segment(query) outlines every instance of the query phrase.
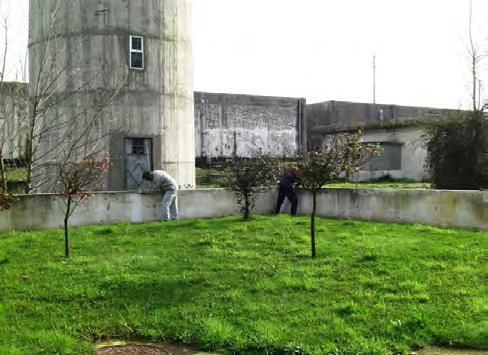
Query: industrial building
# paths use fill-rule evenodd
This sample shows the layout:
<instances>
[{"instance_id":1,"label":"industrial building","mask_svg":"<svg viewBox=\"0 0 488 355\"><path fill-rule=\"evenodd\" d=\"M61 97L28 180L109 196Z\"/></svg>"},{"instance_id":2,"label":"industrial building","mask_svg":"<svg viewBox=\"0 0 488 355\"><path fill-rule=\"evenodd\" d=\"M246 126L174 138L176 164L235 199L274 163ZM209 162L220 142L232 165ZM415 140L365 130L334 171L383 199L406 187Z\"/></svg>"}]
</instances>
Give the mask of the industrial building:
<instances>
[{"instance_id":1,"label":"industrial building","mask_svg":"<svg viewBox=\"0 0 488 355\"><path fill-rule=\"evenodd\" d=\"M379 143L382 148L382 154L378 157L372 159L363 169L357 177L360 181L386 177L394 179L407 179L417 181L422 181L428 178L428 173L424 164L427 152L424 146L425 125L455 112L455 110L419 107L361 103L338 101L327 101L306 106L307 129L310 149L315 149L321 145L325 135L355 131L360 127L364 128L363 143Z\"/></svg>"},{"instance_id":2,"label":"industrial building","mask_svg":"<svg viewBox=\"0 0 488 355\"><path fill-rule=\"evenodd\" d=\"M63 130L47 130L40 140L35 169L43 179L54 175L69 145L68 140L85 129L101 98L117 93L104 108L89 134L88 149L94 149L101 155L109 155L112 161L104 186L110 190L131 190L140 187L142 171L162 168L174 176L182 187L193 188L195 184L195 158L206 160L224 160L232 156L251 156L259 152L277 157L294 158L301 152L319 147L326 135L356 130L359 126L365 129L364 142L381 143L384 153L369 163L359 175L361 180L388 176L395 179L404 178L420 181L427 177L424 165L426 153L422 143L425 123L449 114L452 110L335 101L307 104L304 98L277 97L218 93L193 92L193 73L191 27L191 0L100 1L96 0L30 0L29 49L29 84L6 84L0 100L0 128L10 142L3 144L3 159L15 159L24 154L25 138L22 133L11 89L17 87L34 95L39 87L47 87L40 95L56 100L56 105L47 106L42 125L57 125L70 118L74 121Z\"/></svg>"}]
</instances>

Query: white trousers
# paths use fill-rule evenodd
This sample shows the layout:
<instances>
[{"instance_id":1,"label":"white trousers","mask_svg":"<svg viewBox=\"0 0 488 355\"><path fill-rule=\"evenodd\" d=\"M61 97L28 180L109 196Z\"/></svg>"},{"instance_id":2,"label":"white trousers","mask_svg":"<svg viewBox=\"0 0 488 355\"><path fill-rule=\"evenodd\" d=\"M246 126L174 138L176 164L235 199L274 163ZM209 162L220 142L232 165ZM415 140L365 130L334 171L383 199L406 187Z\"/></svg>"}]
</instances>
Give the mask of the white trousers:
<instances>
[{"instance_id":1,"label":"white trousers","mask_svg":"<svg viewBox=\"0 0 488 355\"><path fill-rule=\"evenodd\" d=\"M168 220L173 219L171 220L178 220L178 216L177 191L169 190L165 191L163 196L162 203L162 212L163 220L167 221Z\"/></svg>"}]
</instances>

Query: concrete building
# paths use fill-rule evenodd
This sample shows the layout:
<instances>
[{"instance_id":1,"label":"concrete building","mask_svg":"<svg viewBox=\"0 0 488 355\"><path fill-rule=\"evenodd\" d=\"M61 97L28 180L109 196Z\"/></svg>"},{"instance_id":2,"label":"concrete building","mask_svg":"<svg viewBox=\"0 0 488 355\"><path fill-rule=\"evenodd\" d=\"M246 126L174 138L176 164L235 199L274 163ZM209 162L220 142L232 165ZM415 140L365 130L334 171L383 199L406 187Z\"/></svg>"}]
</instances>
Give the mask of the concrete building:
<instances>
[{"instance_id":1,"label":"concrete building","mask_svg":"<svg viewBox=\"0 0 488 355\"><path fill-rule=\"evenodd\" d=\"M299 153L300 147L305 145L305 99L299 98L276 97L195 92L195 157L209 159L230 158L234 153L238 156L251 156L260 152L278 157L294 157Z\"/></svg>"},{"instance_id":2,"label":"concrete building","mask_svg":"<svg viewBox=\"0 0 488 355\"><path fill-rule=\"evenodd\" d=\"M386 177L390 177L394 179L408 179L418 181L424 180L429 177L424 165L426 157L423 137L425 132L425 123L444 117L456 110L361 103L334 101L324 102L307 105L306 109L307 125L307 133L309 141L309 147L313 149L321 145L325 136L335 133L353 131L360 127L365 128L364 142L379 143L383 149L382 156L372 159L358 176L359 180L363 180Z\"/></svg>"},{"instance_id":3,"label":"concrete building","mask_svg":"<svg viewBox=\"0 0 488 355\"><path fill-rule=\"evenodd\" d=\"M195 187L194 140L193 74L191 35L191 0L149 0L127 1L101 0L30 0L29 65L30 91L56 78L56 83L41 94L51 98L60 98L45 115L44 125L56 124L69 117L76 117L76 123L70 125L70 132L59 130L46 135L40 142L38 155L40 163L37 167L46 177L54 173L68 143L59 144L65 137L79 134L87 125L94 112L101 97L108 97L111 92L118 92L117 97L106 106L89 135L96 138L100 154L109 154L112 160L112 165L106 179L106 188L113 190L134 189L140 185L142 171L152 169L165 169L176 178L181 187ZM50 69L48 74L38 75L47 65Z\"/></svg>"},{"instance_id":4,"label":"concrete building","mask_svg":"<svg viewBox=\"0 0 488 355\"><path fill-rule=\"evenodd\" d=\"M195 132L195 152L196 158L213 159L223 159L230 158L234 153L241 156L250 156L259 152L273 156L291 158L296 156L305 144L306 135L305 126L305 99L300 98L277 97L234 94L223 94L200 92L194 92ZM25 147L25 136L20 136L18 127L20 123L18 119L11 114L10 110L1 117L8 117L10 125L9 137L15 137L19 142L18 146ZM28 103L21 101L28 97L25 93L15 97L15 104L25 108ZM16 85L27 91L27 84L15 83L5 83L7 88ZM16 156L20 157L24 152L16 149ZM13 106L13 97L7 98L11 101Z\"/></svg>"},{"instance_id":5,"label":"concrete building","mask_svg":"<svg viewBox=\"0 0 488 355\"><path fill-rule=\"evenodd\" d=\"M26 139L25 120L21 119L26 117L25 112L28 104L24 101L27 97L27 84L18 82L2 82L0 92L0 145L1 157L6 162L11 162L24 157L26 145Z\"/></svg>"}]
</instances>

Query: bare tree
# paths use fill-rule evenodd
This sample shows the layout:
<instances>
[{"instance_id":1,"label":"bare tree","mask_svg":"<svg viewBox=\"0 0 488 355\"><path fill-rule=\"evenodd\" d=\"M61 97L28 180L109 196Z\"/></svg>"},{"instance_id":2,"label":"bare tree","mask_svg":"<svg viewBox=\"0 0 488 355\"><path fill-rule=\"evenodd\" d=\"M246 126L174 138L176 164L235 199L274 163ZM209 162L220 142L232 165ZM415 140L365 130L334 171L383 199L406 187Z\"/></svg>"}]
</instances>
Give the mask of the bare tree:
<instances>
[{"instance_id":1,"label":"bare tree","mask_svg":"<svg viewBox=\"0 0 488 355\"><path fill-rule=\"evenodd\" d=\"M8 190L5 167L4 162L4 146L5 146L7 122L6 112L0 112L1 117L0 118L0 170L2 186L1 186L5 194ZM3 49L1 56L0 63L1 67L0 78L0 104L4 99L4 85L6 65L8 48L8 26L7 19L4 18L3 21L2 31L3 31L2 35L4 36ZM3 106L0 110L4 111Z\"/></svg>"},{"instance_id":2,"label":"bare tree","mask_svg":"<svg viewBox=\"0 0 488 355\"><path fill-rule=\"evenodd\" d=\"M6 174L6 170L4 162L5 157L4 153L8 134L9 119L8 118L9 113L7 108L5 95L5 87L4 83L5 81L7 61L8 45L8 19L2 15L2 20L1 35L4 36L3 41L3 48L0 54L0 65L1 69L0 74L0 178L1 182L0 189L0 211L2 210L9 209L11 205L16 199L9 193Z\"/></svg>"},{"instance_id":3,"label":"bare tree","mask_svg":"<svg viewBox=\"0 0 488 355\"><path fill-rule=\"evenodd\" d=\"M486 57L487 53L480 44L476 42L473 33L473 2L474 1L470 0L469 17L468 41L467 50L470 61L471 83L471 89L472 107L473 111L481 110L483 107L481 100L481 96L482 82L479 76L479 72L480 66L482 62Z\"/></svg>"},{"instance_id":4,"label":"bare tree","mask_svg":"<svg viewBox=\"0 0 488 355\"><path fill-rule=\"evenodd\" d=\"M111 132L107 133L100 127L105 108L116 99L122 86L117 89L103 90L91 95L82 95L80 104L84 109L84 114L77 116L77 121L81 120L81 124L71 124L62 131L66 138L61 142L55 142L57 158L59 163L56 176L54 178L54 192L59 193L62 197L63 222L65 239L65 257L70 257L69 222L71 217L79 205L91 196L91 191L100 189L105 181L106 173L110 165L110 159L104 148L106 139Z\"/></svg>"},{"instance_id":5,"label":"bare tree","mask_svg":"<svg viewBox=\"0 0 488 355\"><path fill-rule=\"evenodd\" d=\"M80 204L91 196L90 190L103 182L103 175L108 168L110 163L109 158L106 156L99 160L97 151L92 153L87 153L80 161L72 162L65 160L59 169L59 176L58 185L61 190L62 200L62 205L64 213L64 232L65 258L70 257L69 221L75 210Z\"/></svg>"},{"instance_id":6,"label":"bare tree","mask_svg":"<svg viewBox=\"0 0 488 355\"><path fill-rule=\"evenodd\" d=\"M56 186L57 171L52 165L59 162L66 151L73 152L78 151L80 146L86 145L86 150L91 151L90 146L108 134L108 128L104 124L102 119L104 109L111 105L121 91L127 84L127 77L111 78L109 82L101 80L106 68L102 65L92 73L81 69L85 66L82 48L86 38L80 36L78 42L71 42L67 45L59 31L60 26L58 8L61 1L57 1L52 8L48 9L48 14L38 30L41 34L37 42L31 43L30 56L29 90L19 92L16 96L16 104L21 114L19 119L22 123L25 145L20 154L22 158L21 162L26 170L26 193L35 190L50 191ZM87 155L78 153L79 160ZM113 132L117 127L110 127ZM25 72L23 80L27 80Z\"/></svg>"}]
</instances>

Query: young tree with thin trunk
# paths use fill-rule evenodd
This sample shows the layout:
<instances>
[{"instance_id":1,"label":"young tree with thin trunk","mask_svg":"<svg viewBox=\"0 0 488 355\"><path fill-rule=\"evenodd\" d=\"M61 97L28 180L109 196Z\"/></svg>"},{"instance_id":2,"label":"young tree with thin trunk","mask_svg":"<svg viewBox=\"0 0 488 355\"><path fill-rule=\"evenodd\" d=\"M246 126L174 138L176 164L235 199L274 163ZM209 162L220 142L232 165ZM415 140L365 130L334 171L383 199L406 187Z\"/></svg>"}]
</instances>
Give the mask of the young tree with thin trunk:
<instances>
[{"instance_id":1,"label":"young tree with thin trunk","mask_svg":"<svg viewBox=\"0 0 488 355\"><path fill-rule=\"evenodd\" d=\"M67 258L71 255L69 233L69 221L77 207L91 196L91 190L102 184L103 177L110 164L109 157L104 157L101 159L97 159L98 153L85 155L80 161L74 162L66 161L60 166L59 173L58 185L61 191L63 205L64 217L63 223L64 229L65 257Z\"/></svg>"},{"instance_id":2,"label":"young tree with thin trunk","mask_svg":"<svg viewBox=\"0 0 488 355\"><path fill-rule=\"evenodd\" d=\"M60 193L62 197L62 207L64 218L63 222L65 238L65 257L70 257L69 226L69 221L78 206L92 195L90 191L100 190L106 180L106 174L110 165L110 160L104 148L107 139L112 132L104 132L101 127L106 108L118 97L120 91L126 84L125 80L120 86L108 91L104 89L94 93L81 96L82 100L79 106L83 108L83 114L75 116L79 124L74 124L64 127L63 134L66 138L61 142L54 143L59 164L57 174L54 178L54 192Z\"/></svg>"},{"instance_id":3,"label":"young tree with thin trunk","mask_svg":"<svg viewBox=\"0 0 488 355\"><path fill-rule=\"evenodd\" d=\"M467 49L470 65L471 85L472 111L483 110L483 105L481 101L481 94L482 82L479 76L479 70L482 62L486 59L487 55L487 51L475 40L473 33L473 2L474 1L470 0L469 17L468 42Z\"/></svg>"},{"instance_id":4,"label":"young tree with thin trunk","mask_svg":"<svg viewBox=\"0 0 488 355\"><path fill-rule=\"evenodd\" d=\"M430 174L433 187L440 189L461 189L468 190L483 189L488 187L488 121L484 111L485 108L481 96L482 83L479 72L482 62L486 59L487 53L473 33L473 1L471 0L469 10L468 27L468 40L467 49L470 71L470 94L472 102L472 111L459 111L441 119L430 123L427 127L424 137L427 154L425 165Z\"/></svg>"},{"instance_id":5,"label":"young tree with thin trunk","mask_svg":"<svg viewBox=\"0 0 488 355\"><path fill-rule=\"evenodd\" d=\"M347 177L359 172L360 168L366 164L372 157L379 156L381 151L378 144L361 144L362 133L361 129L358 134L341 133L327 138L324 142L322 149L315 151L307 152L301 156L298 163L299 175L299 183L302 188L308 191L312 194L312 206L310 230L311 240L311 253L312 257L316 257L316 228L317 196L318 192L326 185L345 175Z\"/></svg>"},{"instance_id":6,"label":"young tree with thin trunk","mask_svg":"<svg viewBox=\"0 0 488 355\"><path fill-rule=\"evenodd\" d=\"M1 117L0 118L0 171L1 187L5 195L8 191L6 172L4 162L5 157L4 154L5 143L7 138L6 136L7 124L7 117L5 117L6 112L0 112ZM1 54L0 64L1 68L0 77L0 103L4 102L4 83L6 66L8 47L8 24L6 19L3 19L2 34L4 37L3 46L3 50ZM5 107L0 110L4 111Z\"/></svg>"}]
</instances>

